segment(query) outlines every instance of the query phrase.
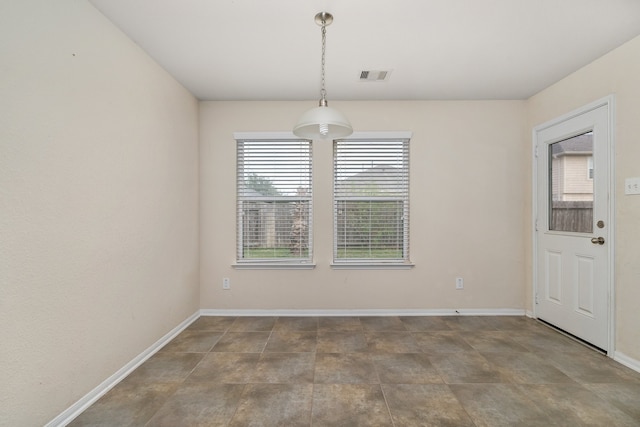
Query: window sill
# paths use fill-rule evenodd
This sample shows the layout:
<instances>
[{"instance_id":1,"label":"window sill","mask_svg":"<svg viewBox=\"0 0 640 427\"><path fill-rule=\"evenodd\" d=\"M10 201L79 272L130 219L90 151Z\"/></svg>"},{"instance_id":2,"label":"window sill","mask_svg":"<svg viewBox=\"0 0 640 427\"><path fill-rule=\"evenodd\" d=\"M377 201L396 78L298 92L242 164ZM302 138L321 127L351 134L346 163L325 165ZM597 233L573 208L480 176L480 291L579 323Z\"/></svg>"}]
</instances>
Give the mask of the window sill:
<instances>
[{"instance_id":1,"label":"window sill","mask_svg":"<svg viewBox=\"0 0 640 427\"><path fill-rule=\"evenodd\" d=\"M408 270L413 268L416 265L412 263L376 262L334 262L330 265L332 269L344 269L377 270L383 270L387 269L392 270Z\"/></svg>"},{"instance_id":2,"label":"window sill","mask_svg":"<svg viewBox=\"0 0 640 427\"><path fill-rule=\"evenodd\" d=\"M232 268L240 270L272 270L276 269L303 270L310 270L315 268L315 263L289 263L285 262L271 263L262 263L245 262L232 264Z\"/></svg>"}]
</instances>

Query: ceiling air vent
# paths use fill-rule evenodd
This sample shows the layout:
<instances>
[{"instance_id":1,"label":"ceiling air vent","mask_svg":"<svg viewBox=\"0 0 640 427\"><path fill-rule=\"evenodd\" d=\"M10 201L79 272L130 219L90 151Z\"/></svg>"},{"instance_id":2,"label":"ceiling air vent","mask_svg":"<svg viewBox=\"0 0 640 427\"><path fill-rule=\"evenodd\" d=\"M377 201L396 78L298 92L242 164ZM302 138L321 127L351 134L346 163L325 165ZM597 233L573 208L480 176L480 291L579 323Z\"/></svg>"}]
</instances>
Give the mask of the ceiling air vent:
<instances>
[{"instance_id":1,"label":"ceiling air vent","mask_svg":"<svg viewBox=\"0 0 640 427\"><path fill-rule=\"evenodd\" d=\"M390 70L365 70L360 72L360 81L377 81L375 82L387 81L389 76L391 72Z\"/></svg>"}]
</instances>

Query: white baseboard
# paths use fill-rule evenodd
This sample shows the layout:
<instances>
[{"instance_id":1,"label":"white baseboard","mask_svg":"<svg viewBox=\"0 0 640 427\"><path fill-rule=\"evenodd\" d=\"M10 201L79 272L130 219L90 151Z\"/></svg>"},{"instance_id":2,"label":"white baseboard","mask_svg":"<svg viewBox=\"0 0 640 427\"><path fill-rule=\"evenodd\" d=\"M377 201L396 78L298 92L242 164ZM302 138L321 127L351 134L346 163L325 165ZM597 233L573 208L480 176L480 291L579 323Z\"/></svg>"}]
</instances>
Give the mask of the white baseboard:
<instances>
[{"instance_id":1,"label":"white baseboard","mask_svg":"<svg viewBox=\"0 0 640 427\"><path fill-rule=\"evenodd\" d=\"M253 309L201 309L199 313L203 316L279 316L283 317L300 316L316 316L320 317L329 316L460 316L525 316L525 310L521 309L298 309L275 309L271 310Z\"/></svg>"},{"instance_id":2,"label":"white baseboard","mask_svg":"<svg viewBox=\"0 0 640 427\"><path fill-rule=\"evenodd\" d=\"M637 372L640 372L640 361L626 355L620 352L616 351L614 354L613 359L619 363Z\"/></svg>"},{"instance_id":3,"label":"white baseboard","mask_svg":"<svg viewBox=\"0 0 640 427\"><path fill-rule=\"evenodd\" d=\"M139 366L156 353L165 345L169 342L192 323L200 317L200 312L196 312L132 360L71 406L45 425L45 427L62 427L68 424L115 386Z\"/></svg>"}]
</instances>

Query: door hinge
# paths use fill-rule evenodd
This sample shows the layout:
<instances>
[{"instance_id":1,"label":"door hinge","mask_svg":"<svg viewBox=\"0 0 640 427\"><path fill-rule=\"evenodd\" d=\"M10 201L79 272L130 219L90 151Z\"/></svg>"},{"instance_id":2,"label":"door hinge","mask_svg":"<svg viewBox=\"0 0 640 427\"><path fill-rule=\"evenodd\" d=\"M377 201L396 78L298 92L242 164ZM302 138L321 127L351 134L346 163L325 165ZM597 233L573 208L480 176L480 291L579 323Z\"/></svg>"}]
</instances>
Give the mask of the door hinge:
<instances>
[{"instance_id":1,"label":"door hinge","mask_svg":"<svg viewBox=\"0 0 640 427\"><path fill-rule=\"evenodd\" d=\"M534 152L535 157L537 158L538 156L538 152L539 144L536 144Z\"/></svg>"},{"instance_id":2,"label":"door hinge","mask_svg":"<svg viewBox=\"0 0 640 427\"><path fill-rule=\"evenodd\" d=\"M536 232L537 231L538 231L539 228L538 223L538 219L536 218L534 226Z\"/></svg>"},{"instance_id":3,"label":"door hinge","mask_svg":"<svg viewBox=\"0 0 640 427\"><path fill-rule=\"evenodd\" d=\"M539 304L538 298L538 294L536 292L535 297L535 303L536 305Z\"/></svg>"}]
</instances>

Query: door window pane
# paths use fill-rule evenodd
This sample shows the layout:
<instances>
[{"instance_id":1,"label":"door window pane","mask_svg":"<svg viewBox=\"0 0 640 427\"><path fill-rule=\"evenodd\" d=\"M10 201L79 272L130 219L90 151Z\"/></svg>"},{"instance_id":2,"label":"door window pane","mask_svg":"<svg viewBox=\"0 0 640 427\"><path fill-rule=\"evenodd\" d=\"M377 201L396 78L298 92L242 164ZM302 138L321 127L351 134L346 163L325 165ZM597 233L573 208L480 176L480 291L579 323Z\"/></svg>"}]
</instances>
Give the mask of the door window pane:
<instances>
[{"instance_id":1,"label":"door window pane","mask_svg":"<svg viewBox=\"0 0 640 427\"><path fill-rule=\"evenodd\" d=\"M593 179L594 175L593 148L593 132L583 134L558 142L549 145L549 170L550 196L549 229L555 231L589 233L593 232L593 210L594 190Z\"/></svg>"}]
</instances>

